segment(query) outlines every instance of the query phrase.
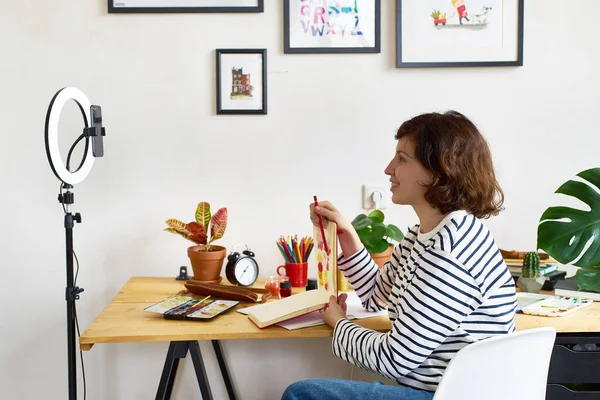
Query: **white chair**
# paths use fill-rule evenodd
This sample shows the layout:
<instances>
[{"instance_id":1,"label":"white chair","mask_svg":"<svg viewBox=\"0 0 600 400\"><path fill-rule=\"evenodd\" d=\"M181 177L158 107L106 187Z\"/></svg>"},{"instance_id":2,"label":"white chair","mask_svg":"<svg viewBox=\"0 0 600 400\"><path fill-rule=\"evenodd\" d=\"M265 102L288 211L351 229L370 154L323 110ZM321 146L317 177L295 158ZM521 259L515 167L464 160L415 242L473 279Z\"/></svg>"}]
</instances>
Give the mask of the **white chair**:
<instances>
[{"instance_id":1,"label":"white chair","mask_svg":"<svg viewBox=\"0 0 600 400\"><path fill-rule=\"evenodd\" d=\"M460 350L450 362L447 367L433 399L438 400L511 400L515 399L532 400L544 400L546 395L546 388L549 365L556 334L556 329L548 327L527 330L505 335L492 337L469 345Z\"/></svg>"}]
</instances>

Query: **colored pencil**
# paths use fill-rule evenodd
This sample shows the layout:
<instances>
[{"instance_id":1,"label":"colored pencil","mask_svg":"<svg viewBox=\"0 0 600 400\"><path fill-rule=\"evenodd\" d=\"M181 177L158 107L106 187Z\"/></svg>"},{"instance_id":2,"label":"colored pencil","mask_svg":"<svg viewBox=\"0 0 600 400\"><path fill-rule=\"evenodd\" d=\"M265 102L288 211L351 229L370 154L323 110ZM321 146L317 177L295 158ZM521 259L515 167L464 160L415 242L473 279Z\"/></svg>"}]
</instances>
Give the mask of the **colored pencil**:
<instances>
[{"instance_id":1,"label":"colored pencil","mask_svg":"<svg viewBox=\"0 0 600 400\"><path fill-rule=\"evenodd\" d=\"M276 241L276 244L278 249L282 255L285 261L288 262L289 262L289 260L283 249L283 248L280 243Z\"/></svg>"},{"instance_id":2,"label":"colored pencil","mask_svg":"<svg viewBox=\"0 0 600 400\"><path fill-rule=\"evenodd\" d=\"M321 215L319 214L318 213L318 217L320 229L323 241L325 253L329 254L329 250L327 244ZM315 207L319 206L318 205L317 197L316 195L312 197L314 197Z\"/></svg>"},{"instance_id":3,"label":"colored pencil","mask_svg":"<svg viewBox=\"0 0 600 400\"><path fill-rule=\"evenodd\" d=\"M299 240L298 235L290 236L291 235L285 236L281 235L275 243L285 262L288 263L302 263L307 262L314 245L313 238L309 236L305 236Z\"/></svg>"},{"instance_id":4,"label":"colored pencil","mask_svg":"<svg viewBox=\"0 0 600 400\"><path fill-rule=\"evenodd\" d=\"M315 243L311 243L309 246L309 247L306 253L306 259L307 257L307 260L310 255L312 251L314 244Z\"/></svg>"}]
</instances>

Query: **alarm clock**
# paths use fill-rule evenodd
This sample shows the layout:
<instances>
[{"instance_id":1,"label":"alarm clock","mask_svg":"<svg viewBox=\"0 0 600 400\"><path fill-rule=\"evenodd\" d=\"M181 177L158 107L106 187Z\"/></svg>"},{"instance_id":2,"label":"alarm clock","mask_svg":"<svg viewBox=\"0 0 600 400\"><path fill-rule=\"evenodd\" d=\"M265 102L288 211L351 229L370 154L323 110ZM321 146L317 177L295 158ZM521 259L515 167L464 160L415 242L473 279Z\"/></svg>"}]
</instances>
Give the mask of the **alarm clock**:
<instances>
[{"instance_id":1,"label":"alarm clock","mask_svg":"<svg viewBox=\"0 0 600 400\"><path fill-rule=\"evenodd\" d=\"M240 245L235 245L233 250L227 257L228 261L225 269L226 277L231 284L238 286L250 286L257 280L259 272L258 264L254 258L255 254L246 245L246 249L241 254L235 251L235 248Z\"/></svg>"}]
</instances>

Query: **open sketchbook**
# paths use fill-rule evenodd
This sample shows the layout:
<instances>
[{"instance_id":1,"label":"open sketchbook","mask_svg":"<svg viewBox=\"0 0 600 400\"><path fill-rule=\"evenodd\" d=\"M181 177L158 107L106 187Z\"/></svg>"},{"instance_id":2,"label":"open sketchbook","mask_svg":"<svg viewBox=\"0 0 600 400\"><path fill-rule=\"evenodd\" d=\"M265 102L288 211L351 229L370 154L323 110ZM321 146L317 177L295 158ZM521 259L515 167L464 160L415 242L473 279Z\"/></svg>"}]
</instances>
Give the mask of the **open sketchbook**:
<instances>
[{"instance_id":1,"label":"open sketchbook","mask_svg":"<svg viewBox=\"0 0 600 400\"><path fill-rule=\"evenodd\" d=\"M375 312L367 311L362 305L362 303L355 291L345 292L348 296L346 301L347 309L347 314L346 318L350 320L367 318L379 316L387 316L388 312L387 309ZM325 323L319 311L315 311L296 317L292 319L283 321L275 324L289 330L293 330L326 324ZM256 308L264 306L261 304L240 309L236 311L247 315Z\"/></svg>"},{"instance_id":2,"label":"open sketchbook","mask_svg":"<svg viewBox=\"0 0 600 400\"><path fill-rule=\"evenodd\" d=\"M313 227L313 236L315 240L315 255L318 271L318 289L302 292L280 300L268 302L259 306L253 307L247 317L260 328L262 328L321 309L328 303L331 295L337 296L337 225L331 221L324 230L324 238L319 227Z\"/></svg>"}]
</instances>

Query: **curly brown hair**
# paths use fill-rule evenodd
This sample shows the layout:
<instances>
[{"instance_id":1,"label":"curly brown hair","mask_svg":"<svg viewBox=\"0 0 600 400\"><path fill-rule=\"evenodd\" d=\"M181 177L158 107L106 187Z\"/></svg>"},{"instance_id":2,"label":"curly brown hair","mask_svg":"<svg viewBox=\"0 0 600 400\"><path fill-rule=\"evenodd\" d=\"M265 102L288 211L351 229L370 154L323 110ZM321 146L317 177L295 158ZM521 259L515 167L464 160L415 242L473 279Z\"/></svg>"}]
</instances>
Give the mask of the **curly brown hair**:
<instances>
[{"instance_id":1,"label":"curly brown hair","mask_svg":"<svg viewBox=\"0 0 600 400\"><path fill-rule=\"evenodd\" d=\"M434 180L425 193L425 199L444 214L458 210L466 210L478 218L488 218L499 213L503 208L504 194L496 179L490 150L487 142L474 124L461 113L452 110L444 113L428 113L417 116L403 123L395 135L396 140L406 137L414 142L416 157L425 168L433 173Z\"/></svg>"}]
</instances>

